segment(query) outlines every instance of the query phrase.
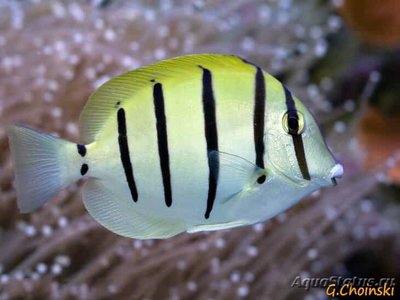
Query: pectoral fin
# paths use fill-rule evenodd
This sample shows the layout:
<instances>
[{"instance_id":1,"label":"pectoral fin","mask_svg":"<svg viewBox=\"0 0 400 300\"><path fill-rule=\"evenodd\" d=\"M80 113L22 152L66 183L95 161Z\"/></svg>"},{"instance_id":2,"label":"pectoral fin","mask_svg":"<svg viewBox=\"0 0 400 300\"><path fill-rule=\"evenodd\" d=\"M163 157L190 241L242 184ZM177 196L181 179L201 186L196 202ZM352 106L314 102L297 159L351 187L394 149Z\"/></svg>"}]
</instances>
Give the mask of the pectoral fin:
<instances>
[{"instance_id":1,"label":"pectoral fin","mask_svg":"<svg viewBox=\"0 0 400 300\"><path fill-rule=\"evenodd\" d=\"M210 151L209 158L212 174L218 177L218 195L221 200L221 203L225 203L235 198L243 196L256 190L260 184L265 184L270 178L268 169L263 169L249 161L239 156L219 151ZM213 170L218 170L218 172L213 173Z\"/></svg>"}]
</instances>

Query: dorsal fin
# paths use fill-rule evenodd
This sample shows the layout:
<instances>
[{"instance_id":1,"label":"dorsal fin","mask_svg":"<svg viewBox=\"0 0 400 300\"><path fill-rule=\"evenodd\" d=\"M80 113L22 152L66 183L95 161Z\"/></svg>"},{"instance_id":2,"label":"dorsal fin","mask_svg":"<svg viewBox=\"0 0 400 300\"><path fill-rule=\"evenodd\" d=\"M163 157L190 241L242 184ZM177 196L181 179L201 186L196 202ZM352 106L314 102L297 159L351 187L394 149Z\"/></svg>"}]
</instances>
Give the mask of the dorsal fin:
<instances>
[{"instance_id":1,"label":"dorsal fin","mask_svg":"<svg viewBox=\"0 0 400 300\"><path fill-rule=\"evenodd\" d=\"M213 54L193 54L165 60L118 76L108 81L101 86L91 95L80 116L80 125L82 137L85 143L89 143L93 142L104 127L114 111L117 109L116 104L119 107L134 99L136 93L145 87L152 87L151 79L156 81L176 79L186 79L197 74L200 70L199 66L213 70L223 68L234 71L249 71L253 67L247 62L239 57L231 55Z\"/></svg>"}]
</instances>

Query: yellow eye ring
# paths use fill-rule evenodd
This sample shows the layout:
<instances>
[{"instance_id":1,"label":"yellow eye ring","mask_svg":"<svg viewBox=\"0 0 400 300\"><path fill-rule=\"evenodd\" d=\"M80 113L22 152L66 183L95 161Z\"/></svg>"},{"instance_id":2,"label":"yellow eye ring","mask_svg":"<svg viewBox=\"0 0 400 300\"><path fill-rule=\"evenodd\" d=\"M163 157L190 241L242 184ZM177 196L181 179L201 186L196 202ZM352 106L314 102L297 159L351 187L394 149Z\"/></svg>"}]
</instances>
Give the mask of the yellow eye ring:
<instances>
[{"instance_id":1,"label":"yellow eye ring","mask_svg":"<svg viewBox=\"0 0 400 300\"><path fill-rule=\"evenodd\" d=\"M287 111L284 115L282 119L282 124L285 131L286 132L291 135L299 135L304 132L305 125L303 116L300 112L292 110L291 111Z\"/></svg>"}]
</instances>

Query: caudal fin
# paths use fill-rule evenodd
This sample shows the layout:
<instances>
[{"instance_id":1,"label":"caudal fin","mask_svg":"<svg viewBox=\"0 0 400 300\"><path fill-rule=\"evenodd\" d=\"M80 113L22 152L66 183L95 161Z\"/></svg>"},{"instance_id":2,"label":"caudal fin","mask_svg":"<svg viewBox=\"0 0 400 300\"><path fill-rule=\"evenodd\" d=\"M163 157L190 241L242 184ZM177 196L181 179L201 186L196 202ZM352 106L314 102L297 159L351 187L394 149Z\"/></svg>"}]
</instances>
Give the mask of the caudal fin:
<instances>
[{"instance_id":1,"label":"caudal fin","mask_svg":"<svg viewBox=\"0 0 400 300\"><path fill-rule=\"evenodd\" d=\"M15 179L17 194L17 201L20 211L24 213L32 212L40 207L54 196L61 190L79 178L79 173L73 170L72 159L76 160L73 155L77 152L72 153L73 149L76 145L70 142L21 126L14 125L7 128L7 134L9 138L12 159L15 172Z\"/></svg>"}]
</instances>

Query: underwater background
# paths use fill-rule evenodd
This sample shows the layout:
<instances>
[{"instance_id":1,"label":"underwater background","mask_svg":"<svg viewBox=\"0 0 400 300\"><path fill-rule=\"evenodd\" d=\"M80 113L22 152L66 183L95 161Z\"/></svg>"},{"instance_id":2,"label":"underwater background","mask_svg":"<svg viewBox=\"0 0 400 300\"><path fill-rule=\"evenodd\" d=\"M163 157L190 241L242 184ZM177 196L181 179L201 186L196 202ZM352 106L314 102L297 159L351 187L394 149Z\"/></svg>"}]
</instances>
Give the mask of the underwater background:
<instances>
[{"instance_id":1,"label":"underwater background","mask_svg":"<svg viewBox=\"0 0 400 300\"><path fill-rule=\"evenodd\" d=\"M191 1L167 0L133 1L111 0L58 1L44 0L0 0L0 300L25 299L157 299L328 299L324 288L290 287L296 278L341 276L352 277L395 277L400 285L400 3L396 0L345 0L322 1L271 0ZM43 208L32 214L20 214L17 210L12 168L5 126L17 122L79 143L78 117L90 93L113 76L159 60L184 54L204 52L236 54L256 63L285 83L313 111L336 158L344 165L345 174L337 187L316 192L286 212L262 224L224 231L180 235L171 239L142 241L119 237L97 224L84 210L80 192L83 182L70 186Z\"/></svg>"}]
</instances>

